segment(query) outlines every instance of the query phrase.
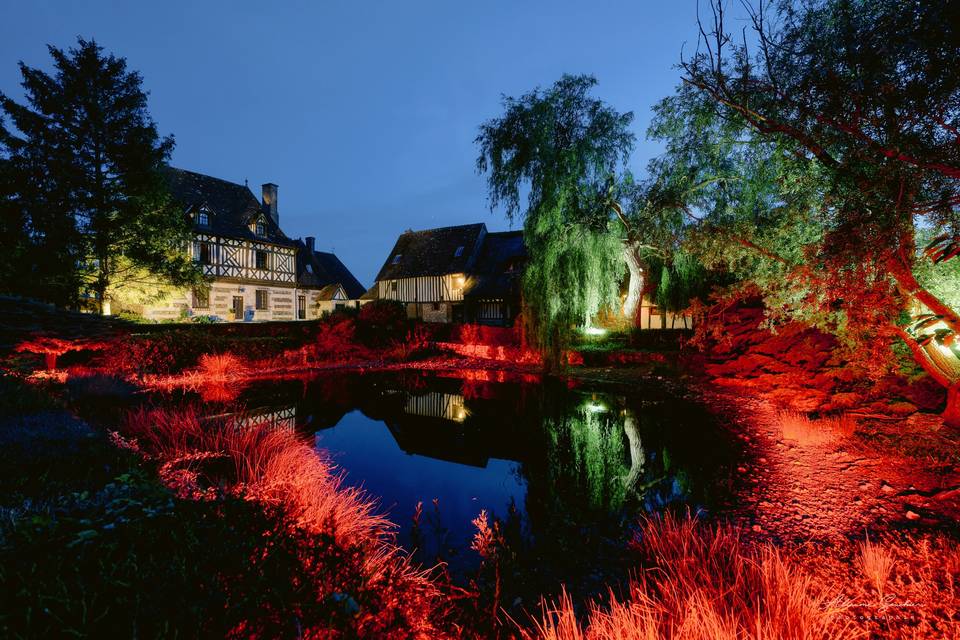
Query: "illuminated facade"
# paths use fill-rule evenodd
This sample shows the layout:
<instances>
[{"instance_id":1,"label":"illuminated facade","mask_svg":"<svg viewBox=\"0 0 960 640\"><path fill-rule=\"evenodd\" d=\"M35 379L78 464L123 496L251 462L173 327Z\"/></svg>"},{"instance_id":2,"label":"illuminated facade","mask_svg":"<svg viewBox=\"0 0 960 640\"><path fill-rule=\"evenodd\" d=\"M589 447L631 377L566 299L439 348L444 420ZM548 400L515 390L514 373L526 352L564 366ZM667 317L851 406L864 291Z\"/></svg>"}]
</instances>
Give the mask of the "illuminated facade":
<instances>
[{"instance_id":1,"label":"illuminated facade","mask_svg":"<svg viewBox=\"0 0 960 640\"><path fill-rule=\"evenodd\" d=\"M483 223L407 232L400 236L376 278L375 286L363 297L398 301L405 304L409 317L431 322L475 322L497 325L511 325L520 310L519 280L526 254L521 232L488 232Z\"/></svg>"},{"instance_id":2,"label":"illuminated facade","mask_svg":"<svg viewBox=\"0 0 960 640\"><path fill-rule=\"evenodd\" d=\"M208 279L209 287L177 291L149 304L129 305L127 309L152 320L171 320L206 315L220 321L298 320L314 319L340 305L354 304L365 289L333 254L315 251L313 238L292 241L279 227L278 186L272 183L262 184L262 199L258 200L247 186L184 170L169 168L167 172L171 193L191 218L194 228L194 239L188 251Z\"/></svg>"}]
</instances>

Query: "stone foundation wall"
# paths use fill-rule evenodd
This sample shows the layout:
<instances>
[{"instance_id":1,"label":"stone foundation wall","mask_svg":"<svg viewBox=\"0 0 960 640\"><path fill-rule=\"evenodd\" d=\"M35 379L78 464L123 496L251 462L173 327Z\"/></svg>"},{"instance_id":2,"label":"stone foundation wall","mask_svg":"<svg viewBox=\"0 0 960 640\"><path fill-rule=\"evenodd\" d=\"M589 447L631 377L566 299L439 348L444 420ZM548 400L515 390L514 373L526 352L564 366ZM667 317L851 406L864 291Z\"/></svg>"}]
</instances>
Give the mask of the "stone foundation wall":
<instances>
[{"instance_id":1,"label":"stone foundation wall","mask_svg":"<svg viewBox=\"0 0 960 640\"><path fill-rule=\"evenodd\" d=\"M447 302L442 302L438 303L421 303L421 316L423 321L434 323L449 323L452 319L452 313L451 304Z\"/></svg>"},{"instance_id":2,"label":"stone foundation wall","mask_svg":"<svg viewBox=\"0 0 960 640\"><path fill-rule=\"evenodd\" d=\"M283 287L215 282L210 286L208 297L208 308L194 308L192 290L184 290L154 304L133 306L128 309L150 320L161 321L174 321L195 316L211 316L220 321L247 321L292 320L296 319L296 303L297 289ZM315 292L307 291L307 319L318 317ZM267 309L256 309L256 290L267 290ZM236 319L233 309L233 297L243 297L243 316Z\"/></svg>"}]
</instances>

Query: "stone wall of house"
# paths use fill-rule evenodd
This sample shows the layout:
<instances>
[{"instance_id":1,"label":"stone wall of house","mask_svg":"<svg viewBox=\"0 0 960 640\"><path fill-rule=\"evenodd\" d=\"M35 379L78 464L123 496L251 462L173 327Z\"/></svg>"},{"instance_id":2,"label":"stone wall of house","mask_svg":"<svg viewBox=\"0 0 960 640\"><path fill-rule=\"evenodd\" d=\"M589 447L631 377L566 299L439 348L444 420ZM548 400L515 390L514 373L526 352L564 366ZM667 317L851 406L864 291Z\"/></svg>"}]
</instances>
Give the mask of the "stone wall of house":
<instances>
[{"instance_id":1,"label":"stone wall of house","mask_svg":"<svg viewBox=\"0 0 960 640\"><path fill-rule=\"evenodd\" d=\"M437 323L449 323L452 319L451 304L447 302L441 302L437 303L420 303L422 321Z\"/></svg>"},{"instance_id":2,"label":"stone wall of house","mask_svg":"<svg viewBox=\"0 0 960 640\"><path fill-rule=\"evenodd\" d=\"M193 294L188 288L154 304L131 306L128 310L137 313L150 320L161 321L174 321L197 316L211 316L221 321L237 321L296 320L296 299L297 291L293 288L259 285L214 282L210 287L208 297L208 308L193 308ZM312 292L312 299L308 292L307 309L308 318L318 317L316 298L316 293ZM256 290L265 290L267 294L267 309L256 309ZM243 316L236 319L233 308L234 297L241 297L243 301Z\"/></svg>"}]
</instances>

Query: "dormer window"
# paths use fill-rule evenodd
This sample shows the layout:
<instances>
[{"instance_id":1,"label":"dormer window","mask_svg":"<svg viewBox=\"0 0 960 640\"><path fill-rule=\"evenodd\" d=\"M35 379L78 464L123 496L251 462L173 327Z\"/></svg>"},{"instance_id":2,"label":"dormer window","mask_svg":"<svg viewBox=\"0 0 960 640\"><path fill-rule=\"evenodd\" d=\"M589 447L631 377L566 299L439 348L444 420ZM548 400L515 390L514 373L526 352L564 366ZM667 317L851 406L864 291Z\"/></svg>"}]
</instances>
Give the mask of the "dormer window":
<instances>
[{"instance_id":1,"label":"dormer window","mask_svg":"<svg viewBox=\"0 0 960 640\"><path fill-rule=\"evenodd\" d=\"M394 258L392 262L393 265L396 265L400 263L402 256L402 254L397 254Z\"/></svg>"},{"instance_id":2,"label":"dormer window","mask_svg":"<svg viewBox=\"0 0 960 640\"><path fill-rule=\"evenodd\" d=\"M306 266L306 272L312 274L313 272L313 270L312 265L308 264Z\"/></svg>"},{"instance_id":3,"label":"dormer window","mask_svg":"<svg viewBox=\"0 0 960 640\"><path fill-rule=\"evenodd\" d=\"M199 226L205 226L203 227L209 226L209 212L205 209L201 209L198 213L197 218L197 222Z\"/></svg>"},{"instance_id":4,"label":"dormer window","mask_svg":"<svg viewBox=\"0 0 960 640\"><path fill-rule=\"evenodd\" d=\"M255 232L258 237L264 237L266 234L266 227L265 223L263 219L258 219L255 226Z\"/></svg>"},{"instance_id":5,"label":"dormer window","mask_svg":"<svg viewBox=\"0 0 960 640\"><path fill-rule=\"evenodd\" d=\"M462 256L464 250L464 246L458 246L455 251L454 257L458 257L457 258Z\"/></svg>"}]
</instances>

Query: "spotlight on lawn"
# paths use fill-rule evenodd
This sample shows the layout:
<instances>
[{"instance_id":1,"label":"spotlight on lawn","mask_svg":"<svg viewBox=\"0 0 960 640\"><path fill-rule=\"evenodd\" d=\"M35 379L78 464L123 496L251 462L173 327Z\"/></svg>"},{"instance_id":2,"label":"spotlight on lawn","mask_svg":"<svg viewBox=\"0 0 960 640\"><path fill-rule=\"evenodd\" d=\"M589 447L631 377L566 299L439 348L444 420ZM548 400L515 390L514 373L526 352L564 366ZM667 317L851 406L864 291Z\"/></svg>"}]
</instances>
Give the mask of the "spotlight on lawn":
<instances>
[{"instance_id":1,"label":"spotlight on lawn","mask_svg":"<svg viewBox=\"0 0 960 640\"><path fill-rule=\"evenodd\" d=\"M606 334L607 332L606 330L598 327L589 326L583 329L584 334L591 336L600 336Z\"/></svg>"}]
</instances>

